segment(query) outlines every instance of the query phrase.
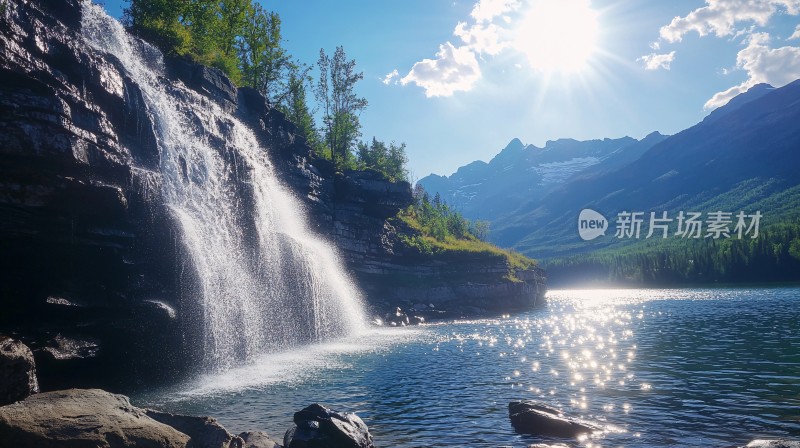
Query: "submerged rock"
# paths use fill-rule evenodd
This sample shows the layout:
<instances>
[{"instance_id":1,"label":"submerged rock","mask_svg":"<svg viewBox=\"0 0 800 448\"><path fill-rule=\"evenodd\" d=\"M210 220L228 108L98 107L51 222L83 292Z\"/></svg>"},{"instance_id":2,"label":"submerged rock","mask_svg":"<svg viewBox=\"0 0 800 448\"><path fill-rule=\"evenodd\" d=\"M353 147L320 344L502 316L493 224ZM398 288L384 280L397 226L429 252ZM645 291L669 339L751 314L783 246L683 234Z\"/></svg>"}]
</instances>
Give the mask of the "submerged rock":
<instances>
[{"instance_id":1,"label":"submerged rock","mask_svg":"<svg viewBox=\"0 0 800 448\"><path fill-rule=\"evenodd\" d=\"M366 424L355 413L341 413L327 408L319 404L313 404L294 414L294 419L295 426L287 431L284 437L284 448L374 448L373 441Z\"/></svg>"},{"instance_id":2,"label":"submerged rock","mask_svg":"<svg viewBox=\"0 0 800 448\"><path fill-rule=\"evenodd\" d=\"M21 342L5 336L0 336L0 406L10 404L22 400L39 391L36 375L34 358L30 348Z\"/></svg>"},{"instance_id":3,"label":"submerged rock","mask_svg":"<svg viewBox=\"0 0 800 448\"><path fill-rule=\"evenodd\" d=\"M0 439L6 446L33 447L116 447L185 448L191 438L176 429L148 417L144 410L134 407L125 396L113 394L97 389L70 389L62 391L50 392L34 395L21 402L6 406L0 407Z\"/></svg>"},{"instance_id":4,"label":"submerged rock","mask_svg":"<svg viewBox=\"0 0 800 448\"><path fill-rule=\"evenodd\" d=\"M544 436L571 438L601 430L599 426L570 417L565 416L557 409L545 404L533 401L517 401L509 403L509 416L513 427L519 433Z\"/></svg>"}]
</instances>

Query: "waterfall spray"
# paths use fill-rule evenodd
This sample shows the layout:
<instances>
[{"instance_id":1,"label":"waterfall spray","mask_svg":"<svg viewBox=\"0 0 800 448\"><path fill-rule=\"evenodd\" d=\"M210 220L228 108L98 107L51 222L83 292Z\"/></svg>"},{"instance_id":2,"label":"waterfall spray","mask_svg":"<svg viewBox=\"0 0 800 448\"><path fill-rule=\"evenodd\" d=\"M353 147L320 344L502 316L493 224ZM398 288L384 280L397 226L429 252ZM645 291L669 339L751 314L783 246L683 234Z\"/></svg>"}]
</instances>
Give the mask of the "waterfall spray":
<instances>
[{"instance_id":1,"label":"waterfall spray","mask_svg":"<svg viewBox=\"0 0 800 448\"><path fill-rule=\"evenodd\" d=\"M333 248L310 232L302 205L278 180L267 153L249 129L209 99L187 88L181 83L167 80L162 55L153 47L127 33L119 22L107 15L103 8L86 1L83 5L82 31L85 41L97 50L116 56L127 74L141 89L148 112L155 126L160 159L161 193L179 228L185 252L199 282L196 294L203 313L203 355L209 367L219 369L262 353L310 341L322 341L358 332L364 321L360 295L346 274Z\"/></svg>"}]
</instances>

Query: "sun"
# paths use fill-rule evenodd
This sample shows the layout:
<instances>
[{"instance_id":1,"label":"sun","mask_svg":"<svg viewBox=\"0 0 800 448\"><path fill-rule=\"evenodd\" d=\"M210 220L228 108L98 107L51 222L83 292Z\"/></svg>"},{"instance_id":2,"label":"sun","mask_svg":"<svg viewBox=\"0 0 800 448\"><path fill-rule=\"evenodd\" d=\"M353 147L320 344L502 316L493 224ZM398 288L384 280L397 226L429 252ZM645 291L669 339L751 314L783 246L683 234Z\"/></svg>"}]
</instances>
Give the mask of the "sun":
<instances>
[{"instance_id":1,"label":"sun","mask_svg":"<svg viewBox=\"0 0 800 448\"><path fill-rule=\"evenodd\" d=\"M592 9L589 0L536 0L521 22L515 40L515 47L527 56L531 66L538 71L547 72L577 73L585 69L597 48L598 28L598 16L596 11Z\"/></svg>"}]
</instances>

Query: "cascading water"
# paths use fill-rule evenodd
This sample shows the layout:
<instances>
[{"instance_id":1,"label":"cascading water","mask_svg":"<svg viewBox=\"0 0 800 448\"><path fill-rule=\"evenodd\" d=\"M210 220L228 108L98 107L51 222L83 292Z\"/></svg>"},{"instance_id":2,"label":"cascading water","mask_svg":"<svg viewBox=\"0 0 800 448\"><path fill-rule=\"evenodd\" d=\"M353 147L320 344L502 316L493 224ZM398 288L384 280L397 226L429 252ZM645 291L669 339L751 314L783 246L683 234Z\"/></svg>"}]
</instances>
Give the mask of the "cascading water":
<instances>
[{"instance_id":1,"label":"cascading water","mask_svg":"<svg viewBox=\"0 0 800 448\"><path fill-rule=\"evenodd\" d=\"M154 48L128 34L119 22L107 15L103 8L86 1L83 5L82 33L89 45L118 59L129 77L138 84L155 127L158 143L163 196L180 228L183 244L199 283L197 295L203 311L204 357L210 368L223 368L261 353L309 341L319 341L356 333L364 321L359 294L344 272L332 248L309 232L300 202L286 191L277 179L267 155L249 129L210 100L188 89L180 83L166 80L162 55Z\"/></svg>"}]
</instances>

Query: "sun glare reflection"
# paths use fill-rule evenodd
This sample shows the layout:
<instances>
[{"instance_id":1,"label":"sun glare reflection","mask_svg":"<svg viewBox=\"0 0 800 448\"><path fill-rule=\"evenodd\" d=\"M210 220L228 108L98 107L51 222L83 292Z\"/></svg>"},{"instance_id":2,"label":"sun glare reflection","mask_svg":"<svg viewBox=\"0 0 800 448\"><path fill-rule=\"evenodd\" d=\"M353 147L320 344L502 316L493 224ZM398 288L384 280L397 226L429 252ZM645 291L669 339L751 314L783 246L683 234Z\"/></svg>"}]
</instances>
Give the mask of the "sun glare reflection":
<instances>
[{"instance_id":1,"label":"sun glare reflection","mask_svg":"<svg viewBox=\"0 0 800 448\"><path fill-rule=\"evenodd\" d=\"M658 292L650 290L593 289L552 291L548 297L550 308L557 308L558 312L514 318L505 317L486 326L484 333L467 335L466 340L472 340L476 349L486 345L500 344L503 349L497 356L512 361L502 378L512 389L521 391L530 399L539 399L563 408L567 413L605 422L614 420L633 411L628 402L609 403L607 397L629 396L633 393L649 393L653 388L652 383L641 381L637 376L635 366L637 355L636 334L637 322L649 317L647 302L660 298ZM599 435L583 441L582 446L598 446L603 437ZM464 337L454 335L453 339L463 341Z\"/></svg>"}]
</instances>

